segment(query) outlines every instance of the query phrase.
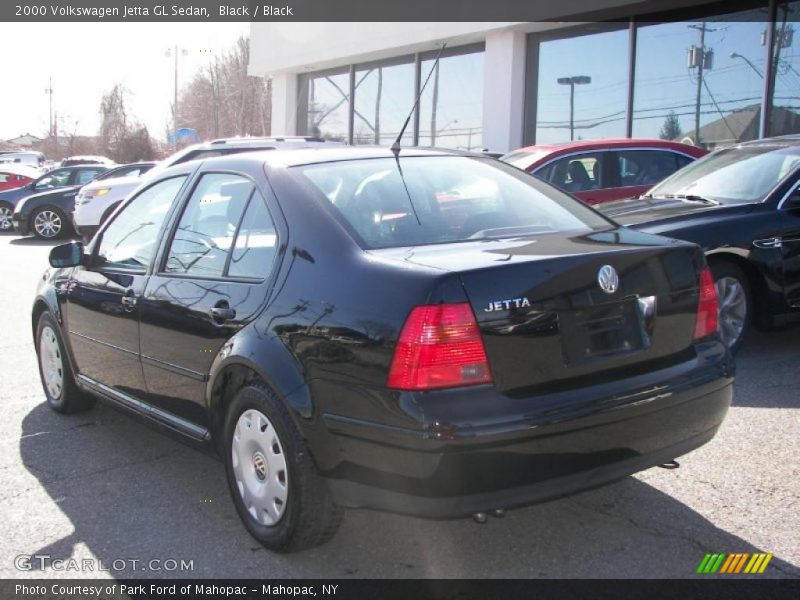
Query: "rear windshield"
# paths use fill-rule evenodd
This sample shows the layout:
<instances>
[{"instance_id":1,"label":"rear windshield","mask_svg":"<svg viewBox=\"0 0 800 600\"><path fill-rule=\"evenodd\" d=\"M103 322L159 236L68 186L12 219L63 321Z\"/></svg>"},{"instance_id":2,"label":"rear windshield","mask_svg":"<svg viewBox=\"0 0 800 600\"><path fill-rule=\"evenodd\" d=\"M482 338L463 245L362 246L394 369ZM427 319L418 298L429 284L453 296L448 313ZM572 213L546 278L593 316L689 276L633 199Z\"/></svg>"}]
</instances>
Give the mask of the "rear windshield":
<instances>
[{"instance_id":1,"label":"rear windshield","mask_svg":"<svg viewBox=\"0 0 800 600\"><path fill-rule=\"evenodd\" d=\"M605 229L611 226L610 222L568 195L518 170L493 160L456 156L400 157L399 161L385 158L334 162L294 167L331 204L366 248L386 248L471 240Z\"/></svg>"}]
</instances>

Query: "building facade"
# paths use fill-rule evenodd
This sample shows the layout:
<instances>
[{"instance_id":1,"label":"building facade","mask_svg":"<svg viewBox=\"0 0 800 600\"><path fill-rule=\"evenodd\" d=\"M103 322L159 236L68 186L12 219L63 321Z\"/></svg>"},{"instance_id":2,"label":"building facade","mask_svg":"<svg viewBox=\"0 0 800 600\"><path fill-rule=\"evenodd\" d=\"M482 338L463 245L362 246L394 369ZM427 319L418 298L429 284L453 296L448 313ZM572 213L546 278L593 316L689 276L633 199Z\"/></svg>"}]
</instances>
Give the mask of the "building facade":
<instances>
[{"instance_id":1,"label":"building facade","mask_svg":"<svg viewBox=\"0 0 800 600\"><path fill-rule=\"evenodd\" d=\"M557 143L577 139L629 137L660 137L713 147L753 138L800 132L800 35L794 35L800 12L800 0L735 1L701 3L683 1L565 0L542 7L542 20L533 22L359 23L252 23L249 74L271 78L273 134L315 135L357 144L392 144L410 113L404 144L505 152L524 145ZM411 111L419 91L424 87L417 110Z\"/></svg>"}]
</instances>

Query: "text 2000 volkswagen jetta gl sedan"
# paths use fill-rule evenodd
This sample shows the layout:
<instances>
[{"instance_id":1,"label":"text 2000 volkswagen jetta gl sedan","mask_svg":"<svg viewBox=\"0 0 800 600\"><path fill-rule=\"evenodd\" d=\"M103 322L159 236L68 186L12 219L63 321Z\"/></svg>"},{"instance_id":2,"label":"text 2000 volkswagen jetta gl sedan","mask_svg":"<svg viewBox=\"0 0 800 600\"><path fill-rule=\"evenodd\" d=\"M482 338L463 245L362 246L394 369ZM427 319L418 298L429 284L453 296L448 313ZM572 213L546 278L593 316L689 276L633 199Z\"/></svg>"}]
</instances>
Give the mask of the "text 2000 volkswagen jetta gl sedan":
<instances>
[{"instance_id":1,"label":"text 2000 volkswagen jetta gl sedan","mask_svg":"<svg viewBox=\"0 0 800 600\"><path fill-rule=\"evenodd\" d=\"M31 315L42 380L49 404L62 413L88 408L97 396L194 441L213 444L224 460L233 500L249 532L269 549L292 550L324 542L336 531L344 507L369 507L436 518L455 517L524 505L606 483L677 457L711 440L731 403L732 363L716 332L717 303L712 280L698 246L623 229L549 185L492 159L435 151L342 148L267 152L198 161L167 169L125 202L85 251L78 241L54 248Z\"/></svg>"}]
</instances>

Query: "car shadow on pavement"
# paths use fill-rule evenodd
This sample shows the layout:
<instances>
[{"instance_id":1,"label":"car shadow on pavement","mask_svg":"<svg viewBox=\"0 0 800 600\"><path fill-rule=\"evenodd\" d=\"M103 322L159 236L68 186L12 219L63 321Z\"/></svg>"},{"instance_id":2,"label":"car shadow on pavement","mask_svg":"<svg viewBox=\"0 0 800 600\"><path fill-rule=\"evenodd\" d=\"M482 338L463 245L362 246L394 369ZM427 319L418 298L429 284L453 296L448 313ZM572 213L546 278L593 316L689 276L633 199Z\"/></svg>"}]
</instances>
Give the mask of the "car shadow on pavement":
<instances>
[{"instance_id":1,"label":"car shadow on pavement","mask_svg":"<svg viewBox=\"0 0 800 600\"><path fill-rule=\"evenodd\" d=\"M797 361L800 356L800 326L771 332L749 331L737 356L736 389L732 405L759 408L800 408L800 369Z\"/></svg>"},{"instance_id":2,"label":"car shadow on pavement","mask_svg":"<svg viewBox=\"0 0 800 600\"><path fill-rule=\"evenodd\" d=\"M324 546L294 554L278 556L263 549L244 530L229 498L221 462L171 439L104 405L86 413L65 417L55 414L43 403L30 410L22 424L20 454L25 467L42 487L26 482L24 491L5 498L14 526L5 545L17 553L49 555L49 560L94 557L119 577L252 577L385 578L692 577L705 552L770 552L724 530L692 508L635 477L571 497L519 510L481 526L469 520L431 521L364 510L348 511L338 535ZM775 556L766 575L774 577L800 576L800 569ZM146 570L150 560L193 561L186 570ZM703 512L724 511L725 507L701 506ZM36 518L26 518L32 503L36 505ZM41 575L59 576L51 571Z\"/></svg>"}]
</instances>

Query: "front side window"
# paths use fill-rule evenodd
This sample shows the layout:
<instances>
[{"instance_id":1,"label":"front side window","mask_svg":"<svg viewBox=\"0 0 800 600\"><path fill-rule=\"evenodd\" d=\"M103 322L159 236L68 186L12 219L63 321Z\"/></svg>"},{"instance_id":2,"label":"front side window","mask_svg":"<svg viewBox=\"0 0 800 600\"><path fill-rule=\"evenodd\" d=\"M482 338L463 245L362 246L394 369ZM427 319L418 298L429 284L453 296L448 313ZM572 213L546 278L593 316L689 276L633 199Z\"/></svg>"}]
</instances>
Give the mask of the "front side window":
<instances>
[{"instance_id":1,"label":"front side window","mask_svg":"<svg viewBox=\"0 0 800 600\"><path fill-rule=\"evenodd\" d=\"M573 155L551 162L533 174L563 190L572 193L589 191L602 188L601 163L602 157L600 153L587 153L577 155Z\"/></svg>"},{"instance_id":2,"label":"front side window","mask_svg":"<svg viewBox=\"0 0 800 600\"><path fill-rule=\"evenodd\" d=\"M610 223L574 199L499 161L456 156L401 157L397 160L387 158L308 165L292 168L301 175L301 181L308 182L321 200L329 202L368 248L386 248L493 238L595 230L611 227Z\"/></svg>"},{"instance_id":3,"label":"front side window","mask_svg":"<svg viewBox=\"0 0 800 600\"><path fill-rule=\"evenodd\" d=\"M202 176L183 212L170 247L164 271L168 273L206 277L220 277L224 274L228 255L233 243L242 215L255 187L251 180L237 175L216 173L210 173Z\"/></svg>"},{"instance_id":4,"label":"front side window","mask_svg":"<svg viewBox=\"0 0 800 600\"><path fill-rule=\"evenodd\" d=\"M156 251L158 243L158 234L163 224L170 207L178 194L186 178L186 176L167 179L152 186L143 191L124 207L104 231L97 250L96 260L99 267L144 271L150 263Z\"/></svg>"},{"instance_id":5,"label":"front side window","mask_svg":"<svg viewBox=\"0 0 800 600\"><path fill-rule=\"evenodd\" d=\"M70 175L70 171L65 169L58 170L55 170L38 180L35 186L37 190L64 186L67 185Z\"/></svg>"}]
</instances>

